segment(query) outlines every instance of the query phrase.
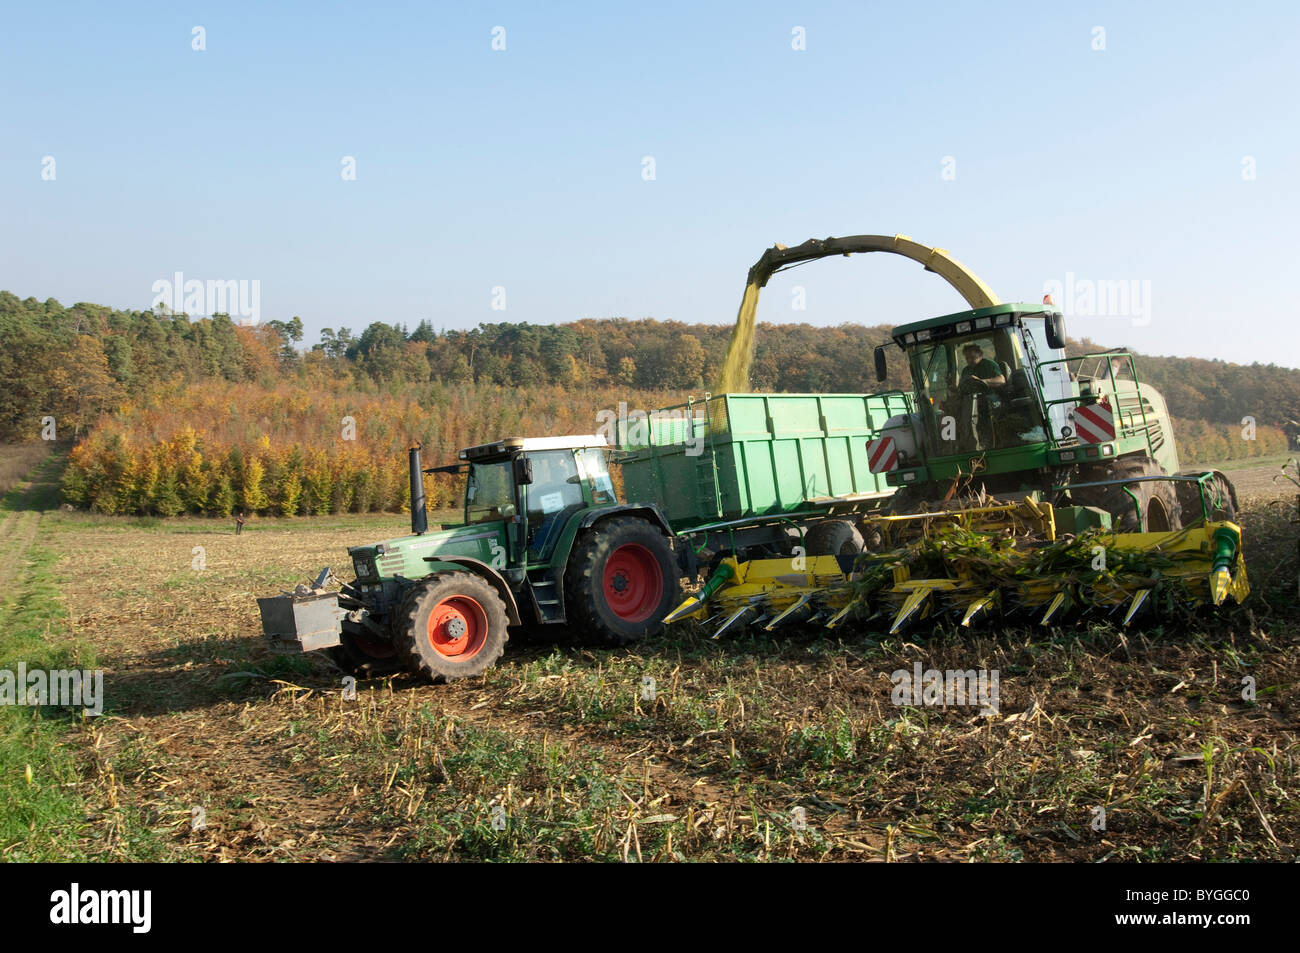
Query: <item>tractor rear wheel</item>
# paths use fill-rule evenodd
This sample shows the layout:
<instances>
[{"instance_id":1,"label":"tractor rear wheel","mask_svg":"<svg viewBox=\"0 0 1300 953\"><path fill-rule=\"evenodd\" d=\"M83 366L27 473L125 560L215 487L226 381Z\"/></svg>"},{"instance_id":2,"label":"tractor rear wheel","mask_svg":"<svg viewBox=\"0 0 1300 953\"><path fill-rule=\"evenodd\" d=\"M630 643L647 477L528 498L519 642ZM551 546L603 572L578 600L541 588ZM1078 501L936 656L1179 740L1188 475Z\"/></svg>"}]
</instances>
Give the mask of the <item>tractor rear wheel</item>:
<instances>
[{"instance_id":1,"label":"tractor rear wheel","mask_svg":"<svg viewBox=\"0 0 1300 953\"><path fill-rule=\"evenodd\" d=\"M863 536L853 521L841 519L822 520L812 526L805 535L804 542L807 556L853 556L861 553L864 548Z\"/></svg>"},{"instance_id":2,"label":"tractor rear wheel","mask_svg":"<svg viewBox=\"0 0 1300 953\"><path fill-rule=\"evenodd\" d=\"M659 633L663 627L662 619L680 602L680 573L669 541L656 527L642 519L621 517L601 522L578 541L570 557L565 576L565 599L568 618L578 626L612 645L625 645Z\"/></svg>"},{"instance_id":3,"label":"tractor rear wheel","mask_svg":"<svg viewBox=\"0 0 1300 953\"><path fill-rule=\"evenodd\" d=\"M1076 503L1099 508L1110 514L1115 532L1123 533L1176 531L1182 528L1181 509L1173 483L1168 481L1143 481L1124 486L1118 485L1072 490L1071 495ZM1140 477L1168 476L1161 467L1145 456L1118 460L1112 468L1102 472L1093 471L1080 481L1130 479Z\"/></svg>"},{"instance_id":4,"label":"tractor rear wheel","mask_svg":"<svg viewBox=\"0 0 1300 953\"><path fill-rule=\"evenodd\" d=\"M508 619L505 607L495 588L486 580L471 572L454 571L436 574L418 582L407 593L395 621L396 637L409 670L438 682L478 675L494 665L503 652L508 636Z\"/></svg>"}]
</instances>

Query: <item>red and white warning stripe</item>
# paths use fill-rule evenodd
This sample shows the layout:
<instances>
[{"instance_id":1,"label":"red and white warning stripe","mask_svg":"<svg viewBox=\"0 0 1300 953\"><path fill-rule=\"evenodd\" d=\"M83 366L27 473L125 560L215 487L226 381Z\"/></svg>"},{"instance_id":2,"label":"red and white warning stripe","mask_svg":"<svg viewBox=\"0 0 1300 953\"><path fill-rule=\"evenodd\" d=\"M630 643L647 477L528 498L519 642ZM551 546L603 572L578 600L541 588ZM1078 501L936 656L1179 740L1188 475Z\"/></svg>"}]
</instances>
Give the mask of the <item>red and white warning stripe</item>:
<instances>
[{"instance_id":1,"label":"red and white warning stripe","mask_svg":"<svg viewBox=\"0 0 1300 953\"><path fill-rule=\"evenodd\" d=\"M1107 401L1103 400L1092 404L1076 406L1071 413L1077 433L1081 441L1094 444L1107 442L1115 440L1115 429L1112 410Z\"/></svg>"},{"instance_id":2,"label":"red and white warning stripe","mask_svg":"<svg viewBox=\"0 0 1300 953\"><path fill-rule=\"evenodd\" d=\"M881 437L869 442L867 446L870 471L874 473L883 473L897 468L899 461L897 449L894 439L890 437Z\"/></svg>"}]
</instances>

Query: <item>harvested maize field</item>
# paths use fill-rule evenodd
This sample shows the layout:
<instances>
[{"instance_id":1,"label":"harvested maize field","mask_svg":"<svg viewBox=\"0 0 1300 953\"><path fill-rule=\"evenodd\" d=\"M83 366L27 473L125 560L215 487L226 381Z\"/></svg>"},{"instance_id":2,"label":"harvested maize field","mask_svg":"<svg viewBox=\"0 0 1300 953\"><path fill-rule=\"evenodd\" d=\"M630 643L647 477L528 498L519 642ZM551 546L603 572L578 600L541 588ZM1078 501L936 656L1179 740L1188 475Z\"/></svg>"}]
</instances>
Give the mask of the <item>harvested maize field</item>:
<instances>
[{"instance_id":1,"label":"harvested maize field","mask_svg":"<svg viewBox=\"0 0 1300 953\"><path fill-rule=\"evenodd\" d=\"M0 853L7 859L306 861L391 860L1010 860L1101 861L1293 859L1300 839L1300 638L1295 487L1263 478L1241 503L1252 594L1245 604L1154 628L1124 630L1102 618L1074 626L916 630L900 638L856 628L710 639L691 624L672 626L665 638L621 650L592 646L574 635L513 637L509 654L483 677L436 686L398 676L350 684L325 656L273 657L263 645L255 600L342 561L348 544L404 532L403 515L251 521L237 537L232 525L205 520L98 517L55 509L49 465L32 484L9 495L2 518L23 529L3 539L12 595L3 606L8 640L23 632L67 662L104 670L103 714L96 718L34 709L6 728ZM924 671L993 671L998 678L996 713L900 693L900 677ZM11 640L0 662L21 656Z\"/></svg>"}]
</instances>

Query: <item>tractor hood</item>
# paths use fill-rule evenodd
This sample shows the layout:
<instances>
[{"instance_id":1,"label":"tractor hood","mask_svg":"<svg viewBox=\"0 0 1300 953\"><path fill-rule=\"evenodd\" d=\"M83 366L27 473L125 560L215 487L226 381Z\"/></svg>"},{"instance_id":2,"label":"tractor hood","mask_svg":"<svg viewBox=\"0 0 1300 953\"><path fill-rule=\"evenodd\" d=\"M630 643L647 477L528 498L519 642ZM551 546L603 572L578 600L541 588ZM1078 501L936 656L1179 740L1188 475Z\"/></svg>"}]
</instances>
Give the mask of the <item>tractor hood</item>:
<instances>
[{"instance_id":1,"label":"tractor hood","mask_svg":"<svg viewBox=\"0 0 1300 953\"><path fill-rule=\"evenodd\" d=\"M441 556L452 560L473 559L495 568L505 567L507 543L505 525L501 522L485 522L393 538L375 544L353 547L348 550L358 581L366 582L402 576L409 579L420 579L436 568Z\"/></svg>"}]
</instances>

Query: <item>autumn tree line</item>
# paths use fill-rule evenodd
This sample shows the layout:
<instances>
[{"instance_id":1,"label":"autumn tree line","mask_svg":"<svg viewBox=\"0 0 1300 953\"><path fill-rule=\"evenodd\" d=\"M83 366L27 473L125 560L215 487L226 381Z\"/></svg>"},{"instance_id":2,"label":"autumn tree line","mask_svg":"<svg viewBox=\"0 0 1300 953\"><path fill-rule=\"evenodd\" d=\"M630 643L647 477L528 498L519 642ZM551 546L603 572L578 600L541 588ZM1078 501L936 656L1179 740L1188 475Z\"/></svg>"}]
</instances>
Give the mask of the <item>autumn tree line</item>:
<instances>
[{"instance_id":1,"label":"autumn tree line","mask_svg":"<svg viewBox=\"0 0 1300 953\"><path fill-rule=\"evenodd\" d=\"M75 442L63 485L67 502L105 512L155 514L257 512L287 515L401 509L408 501L403 450L418 441L437 462L450 462L458 448L513 434L592 432L600 409L665 407L706 390L724 359L731 327L651 320L586 319L562 325L484 324L469 330L436 330L425 320L414 325L373 321L357 334L347 327L325 328L316 342L305 342L300 318L240 327L224 314L194 321L182 314L43 302L0 291L0 442L25 442L52 435ZM1138 372L1166 395L1184 460L1216 461L1283 453L1288 446L1284 430L1300 418L1300 370L1194 359L1141 357ZM886 384L875 382L870 351L889 339L887 327L776 324L759 328L751 379L754 391L857 392L906 387L906 367L893 350ZM446 505L457 491L448 477L429 482L434 501ZM1105 349L1087 340L1071 343L1071 354Z\"/></svg>"}]
</instances>

